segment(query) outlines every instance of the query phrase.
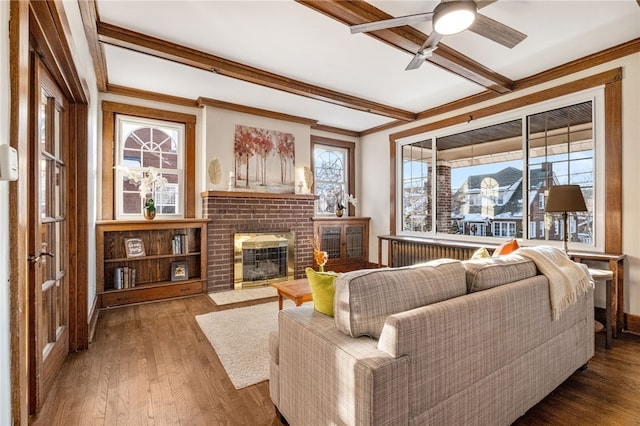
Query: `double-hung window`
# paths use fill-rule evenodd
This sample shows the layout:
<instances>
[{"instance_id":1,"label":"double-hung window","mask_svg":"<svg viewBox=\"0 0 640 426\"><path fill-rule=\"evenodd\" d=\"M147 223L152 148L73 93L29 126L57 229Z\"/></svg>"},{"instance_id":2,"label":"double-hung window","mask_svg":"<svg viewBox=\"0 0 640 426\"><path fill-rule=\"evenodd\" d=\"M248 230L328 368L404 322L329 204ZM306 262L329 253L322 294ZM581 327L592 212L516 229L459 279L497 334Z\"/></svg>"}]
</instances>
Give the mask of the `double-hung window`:
<instances>
[{"instance_id":1,"label":"double-hung window","mask_svg":"<svg viewBox=\"0 0 640 426\"><path fill-rule=\"evenodd\" d=\"M604 151L603 123L603 90L593 90L547 102L497 116L399 140L395 157L401 160L396 190L400 200L396 228L405 234L425 234L436 238L457 239L475 238L489 242L495 239L518 238L539 242L560 241L563 235L561 215L545 213L544 208L549 188L553 185L574 184L581 186L588 212L569 212L569 244L586 249L596 248L597 235L605 231L594 225L594 217L603 209L602 194L597 193L598 183L604 188L604 176L595 172L602 169L603 159L595 154Z\"/></svg>"},{"instance_id":2,"label":"double-hung window","mask_svg":"<svg viewBox=\"0 0 640 426\"><path fill-rule=\"evenodd\" d=\"M121 219L126 218L134 219L141 216L143 204L146 198L153 198L158 216L173 217L184 217L183 205L184 193L184 124L116 114L116 131L115 162L116 176L114 184L117 218ZM151 172L163 177L162 181L151 185L148 193L143 194L141 180Z\"/></svg>"},{"instance_id":3,"label":"double-hung window","mask_svg":"<svg viewBox=\"0 0 640 426\"><path fill-rule=\"evenodd\" d=\"M346 208L350 208L347 200L349 195L355 196L354 167L355 162L354 157L355 144L354 143L312 136L312 163L314 174L314 191L318 198L316 204L316 215L334 215L339 202ZM348 211L353 212L352 207Z\"/></svg>"}]
</instances>

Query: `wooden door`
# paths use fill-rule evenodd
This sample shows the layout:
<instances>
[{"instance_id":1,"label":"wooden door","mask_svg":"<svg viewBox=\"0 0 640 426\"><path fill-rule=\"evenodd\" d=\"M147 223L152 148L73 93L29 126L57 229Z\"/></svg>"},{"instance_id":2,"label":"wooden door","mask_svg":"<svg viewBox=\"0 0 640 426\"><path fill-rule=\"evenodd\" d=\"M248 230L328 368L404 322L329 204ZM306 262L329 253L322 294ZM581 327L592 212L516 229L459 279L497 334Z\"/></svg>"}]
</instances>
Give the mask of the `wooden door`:
<instances>
[{"instance_id":1,"label":"wooden door","mask_svg":"<svg viewBox=\"0 0 640 426\"><path fill-rule=\"evenodd\" d=\"M33 414L39 410L56 375L69 350L69 267L67 200L68 187L67 166L68 129L67 102L61 91L39 59L33 54L33 81L30 107L30 118L29 159L30 163L29 190L29 212L31 225L29 229L29 302L30 410Z\"/></svg>"}]
</instances>

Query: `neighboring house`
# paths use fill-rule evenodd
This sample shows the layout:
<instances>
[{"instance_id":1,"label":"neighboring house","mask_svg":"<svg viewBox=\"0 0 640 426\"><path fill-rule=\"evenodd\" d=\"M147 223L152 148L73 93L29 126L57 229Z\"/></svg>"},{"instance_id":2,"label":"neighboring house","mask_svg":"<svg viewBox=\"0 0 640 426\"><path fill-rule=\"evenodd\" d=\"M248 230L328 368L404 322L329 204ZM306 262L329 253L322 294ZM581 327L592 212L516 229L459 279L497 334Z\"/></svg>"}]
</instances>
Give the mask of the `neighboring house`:
<instances>
[{"instance_id":1,"label":"neighboring house","mask_svg":"<svg viewBox=\"0 0 640 426\"><path fill-rule=\"evenodd\" d=\"M460 188L452 194L452 208L451 215L454 229L458 229L457 233L467 235L514 237L521 233L522 223L522 171L513 167L508 167L496 173L490 174L469 176Z\"/></svg>"},{"instance_id":2,"label":"neighboring house","mask_svg":"<svg viewBox=\"0 0 640 426\"><path fill-rule=\"evenodd\" d=\"M451 211L452 233L467 235L505 237L521 237L523 232L522 170L512 167L507 167L496 173L469 176L461 186L452 195ZM561 240L563 235L561 217L545 218L545 193L550 185L559 183L553 174L547 179L544 168L531 170L529 174L529 213L532 219L529 231L529 239ZM569 222L569 231L571 240L585 242L590 238L592 225L590 216L585 220L575 213L570 213ZM588 190L585 198L589 198L592 191Z\"/></svg>"}]
</instances>

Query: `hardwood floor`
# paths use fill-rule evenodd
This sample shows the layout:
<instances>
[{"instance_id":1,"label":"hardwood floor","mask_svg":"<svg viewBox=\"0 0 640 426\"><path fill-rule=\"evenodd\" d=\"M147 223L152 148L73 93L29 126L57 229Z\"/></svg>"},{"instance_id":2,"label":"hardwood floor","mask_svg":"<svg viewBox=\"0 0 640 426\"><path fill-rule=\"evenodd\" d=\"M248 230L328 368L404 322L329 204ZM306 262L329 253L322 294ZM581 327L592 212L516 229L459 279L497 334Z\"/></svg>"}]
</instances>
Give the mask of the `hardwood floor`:
<instances>
[{"instance_id":1,"label":"hardwood floor","mask_svg":"<svg viewBox=\"0 0 640 426\"><path fill-rule=\"evenodd\" d=\"M218 308L205 296L194 297L106 310L101 312L93 341L88 351L71 354L66 361L40 414L32 419L33 425L173 425L280 425L269 396L268 381L239 390L233 387L214 351L197 324L194 317L202 313L248 305L256 302L249 302ZM614 349L604 350L604 335L596 335L596 354L585 371L575 373L551 394L516 421L513 425L640 425L640 337L625 333L614 341Z\"/></svg>"}]
</instances>

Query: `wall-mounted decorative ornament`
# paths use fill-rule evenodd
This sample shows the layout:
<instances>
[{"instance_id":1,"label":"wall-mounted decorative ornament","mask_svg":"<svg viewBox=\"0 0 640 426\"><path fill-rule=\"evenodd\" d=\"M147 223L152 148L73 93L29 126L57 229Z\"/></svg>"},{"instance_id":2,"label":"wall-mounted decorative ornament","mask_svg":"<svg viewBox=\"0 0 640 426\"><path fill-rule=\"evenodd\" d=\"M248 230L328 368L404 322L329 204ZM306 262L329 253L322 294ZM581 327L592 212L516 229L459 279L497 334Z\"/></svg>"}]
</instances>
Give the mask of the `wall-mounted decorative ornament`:
<instances>
[{"instance_id":1,"label":"wall-mounted decorative ornament","mask_svg":"<svg viewBox=\"0 0 640 426\"><path fill-rule=\"evenodd\" d=\"M314 176L312 171L308 166L304 166L303 170L304 174L304 180L309 193L312 193L312 186L314 182Z\"/></svg>"},{"instance_id":2,"label":"wall-mounted decorative ornament","mask_svg":"<svg viewBox=\"0 0 640 426\"><path fill-rule=\"evenodd\" d=\"M219 160L216 158L209 162L208 171L208 177L215 190L215 185L219 184L221 180L222 171L221 170L221 166Z\"/></svg>"}]
</instances>

